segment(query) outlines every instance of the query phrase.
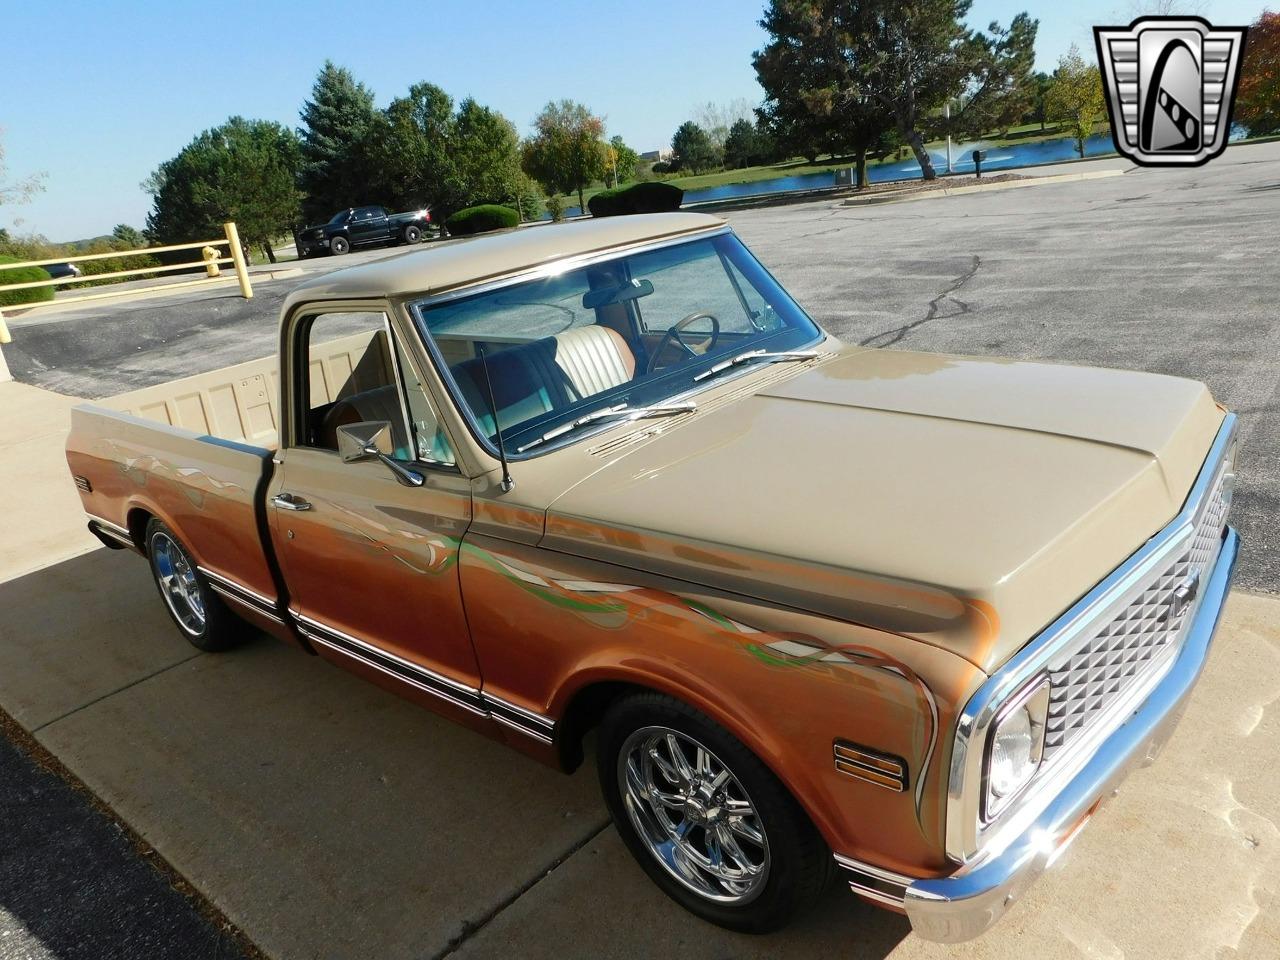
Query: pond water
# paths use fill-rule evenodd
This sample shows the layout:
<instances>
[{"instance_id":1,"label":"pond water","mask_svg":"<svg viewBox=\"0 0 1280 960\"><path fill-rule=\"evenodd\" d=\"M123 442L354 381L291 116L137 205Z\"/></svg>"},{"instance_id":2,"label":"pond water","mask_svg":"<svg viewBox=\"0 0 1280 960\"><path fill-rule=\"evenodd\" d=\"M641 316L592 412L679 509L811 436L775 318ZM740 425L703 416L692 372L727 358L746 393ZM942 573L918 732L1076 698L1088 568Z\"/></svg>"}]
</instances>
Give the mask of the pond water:
<instances>
[{"instance_id":1,"label":"pond water","mask_svg":"<svg viewBox=\"0 0 1280 960\"><path fill-rule=\"evenodd\" d=\"M1017 167L1060 162L1078 158L1074 139L1063 138L1037 142L994 147L984 142L973 142L953 145L953 172L970 175L974 169L972 150L981 149L986 155L982 164L983 171L995 171ZM732 184L686 191L684 197L685 204L758 196L771 193L829 188L835 186L835 175L832 171L780 177L748 183ZM912 156L902 161L868 166L868 177L873 182L919 178L921 174L921 167ZM1090 137L1085 144L1086 157L1101 156L1116 152L1110 136L1101 134ZM946 151L929 150L936 170L940 175L946 171ZM576 205L565 209L566 216L577 216L580 211Z\"/></svg>"}]
</instances>

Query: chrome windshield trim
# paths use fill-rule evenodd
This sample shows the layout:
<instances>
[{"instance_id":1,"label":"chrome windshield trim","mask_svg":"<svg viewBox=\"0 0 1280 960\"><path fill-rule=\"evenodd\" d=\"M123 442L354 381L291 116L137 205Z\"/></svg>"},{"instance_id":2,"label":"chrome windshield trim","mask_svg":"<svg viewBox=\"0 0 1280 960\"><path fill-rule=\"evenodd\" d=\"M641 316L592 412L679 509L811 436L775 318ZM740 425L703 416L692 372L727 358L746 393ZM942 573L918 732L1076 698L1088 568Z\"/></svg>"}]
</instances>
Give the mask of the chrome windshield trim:
<instances>
[{"instance_id":1,"label":"chrome windshield trim","mask_svg":"<svg viewBox=\"0 0 1280 960\"><path fill-rule=\"evenodd\" d=\"M427 325L423 314L432 307L458 299L487 293L614 259L727 235L734 235L731 227L725 224L663 238L551 261L538 267L507 276L468 284L437 293L404 300L404 306L428 357L447 392L451 403L474 440L495 461L501 459L497 447L485 434L469 404L462 400L463 394ZM590 430L583 430L522 452L518 450L508 451L506 459L513 462L536 458L625 425L605 420ZM754 365L748 363L740 370L711 382L694 382L689 389L664 399L663 404L680 403L693 395L754 372ZM817 336L803 344L802 348L816 347L827 339L826 333L801 305L743 243L742 247L817 330Z\"/></svg>"},{"instance_id":2,"label":"chrome windshield trim","mask_svg":"<svg viewBox=\"0 0 1280 960\"><path fill-rule=\"evenodd\" d=\"M947 856L956 863L967 864L978 856L989 857L999 853L1002 838L1015 837L1022 822L1031 819L1051 801L1056 789L1077 772L1107 733L1110 724L1100 722L1092 735L1081 737L1069 754L1058 756L1026 788L1021 797L985 826L980 819L983 759L988 729L1007 699L1046 667L1056 654L1097 621L1195 536L1196 524L1238 428L1236 415L1227 413L1179 515L997 670L972 696L957 719L949 776L945 842ZM1126 695L1116 710L1134 704L1152 689L1167 671L1161 671Z\"/></svg>"},{"instance_id":3,"label":"chrome windshield trim","mask_svg":"<svg viewBox=\"0 0 1280 960\"><path fill-rule=\"evenodd\" d=\"M477 281L412 299L407 304L412 308L427 308L458 299L493 291L539 279L543 279L586 266L623 256L647 252L696 240L710 238L732 233L731 226L725 225L704 228L661 238L553 260L518 273L492 279Z\"/></svg>"}]
</instances>

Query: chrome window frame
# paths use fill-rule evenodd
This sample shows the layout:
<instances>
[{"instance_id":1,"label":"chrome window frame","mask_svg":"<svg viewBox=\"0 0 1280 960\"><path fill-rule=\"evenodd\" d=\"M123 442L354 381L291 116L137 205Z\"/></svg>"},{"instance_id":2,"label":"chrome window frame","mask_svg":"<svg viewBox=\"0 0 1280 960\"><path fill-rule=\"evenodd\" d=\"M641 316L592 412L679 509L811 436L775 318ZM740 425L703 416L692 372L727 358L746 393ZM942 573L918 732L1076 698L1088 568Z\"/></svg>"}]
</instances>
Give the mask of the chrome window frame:
<instances>
[{"instance_id":1,"label":"chrome window frame","mask_svg":"<svg viewBox=\"0 0 1280 960\"><path fill-rule=\"evenodd\" d=\"M993 724L1011 700L1081 634L1114 613L1194 540L1199 520L1225 464L1225 458L1236 438L1237 417L1227 413L1183 506L1175 518L994 673L972 696L957 719L948 785L945 847L948 858L961 865L996 855L1025 830L1087 761L1123 718L1143 700L1170 669L1176 656L1126 691L1090 728L1043 765L1015 798L990 821L982 820L986 746ZM1203 597L1203 592L1183 623L1191 623Z\"/></svg>"},{"instance_id":2,"label":"chrome window frame","mask_svg":"<svg viewBox=\"0 0 1280 960\"><path fill-rule=\"evenodd\" d=\"M404 306L432 363L458 414L478 445L495 460L499 459L498 447L485 435L436 343L423 314L432 307L459 299L483 294L556 275L607 261L683 244L735 234L727 224L677 235L559 259L508 276L468 284L437 293L405 299ZM508 462L530 460L597 436L622 425L619 421L603 421L593 429L582 430L524 453L509 449L505 455ZM793 349L809 349L826 341L827 333L743 242L742 247L754 259L761 269L787 296L818 332L817 336ZM713 387L734 381L759 369L746 363L742 368L706 382L695 384L689 389L666 399L663 403L678 403Z\"/></svg>"}]
</instances>

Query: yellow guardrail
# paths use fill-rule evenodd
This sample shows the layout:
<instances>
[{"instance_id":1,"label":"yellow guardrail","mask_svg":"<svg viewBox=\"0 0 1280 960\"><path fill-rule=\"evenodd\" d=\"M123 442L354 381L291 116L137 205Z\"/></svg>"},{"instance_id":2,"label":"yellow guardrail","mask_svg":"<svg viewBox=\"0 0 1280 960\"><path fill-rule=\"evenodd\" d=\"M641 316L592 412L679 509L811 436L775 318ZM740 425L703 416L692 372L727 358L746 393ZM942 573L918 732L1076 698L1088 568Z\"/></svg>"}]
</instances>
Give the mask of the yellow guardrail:
<instances>
[{"instance_id":1,"label":"yellow guardrail","mask_svg":"<svg viewBox=\"0 0 1280 960\"><path fill-rule=\"evenodd\" d=\"M220 275L219 264L232 264L242 297L252 299L253 292L236 224L230 221L224 224L224 238L131 250L63 257L0 265L0 272L13 269L137 256L186 250L199 250L202 258L191 262L108 272L89 276L76 276L11 284L0 284L0 291L60 286L90 280L121 279L152 274L159 274L203 267L208 275L200 279L161 284L145 288L147 293L214 284L231 278ZM24 305L22 310L97 300L137 293L136 289L122 290L117 289ZM12 338L0 312L0 344L10 343ZM227 248L227 256L217 256L222 248Z\"/></svg>"}]
</instances>

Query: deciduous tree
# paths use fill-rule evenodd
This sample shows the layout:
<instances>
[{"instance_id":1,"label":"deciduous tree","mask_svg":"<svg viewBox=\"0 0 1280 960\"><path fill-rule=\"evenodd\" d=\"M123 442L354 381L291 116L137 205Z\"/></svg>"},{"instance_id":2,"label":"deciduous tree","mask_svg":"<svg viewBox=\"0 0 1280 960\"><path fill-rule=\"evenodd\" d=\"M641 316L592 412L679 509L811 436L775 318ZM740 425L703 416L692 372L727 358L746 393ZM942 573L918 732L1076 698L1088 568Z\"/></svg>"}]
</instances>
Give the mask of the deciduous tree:
<instances>
[{"instance_id":1,"label":"deciduous tree","mask_svg":"<svg viewBox=\"0 0 1280 960\"><path fill-rule=\"evenodd\" d=\"M309 220L326 216L339 209L369 202L367 194L367 150L369 138L378 118L372 91L355 79L349 70L326 61L313 85L311 99L305 102L301 114L302 163L298 182L305 195L304 209Z\"/></svg>"},{"instance_id":2,"label":"deciduous tree","mask_svg":"<svg viewBox=\"0 0 1280 960\"><path fill-rule=\"evenodd\" d=\"M1030 62L1025 53L1034 39L1036 22L1020 14L1006 31L993 23L988 35L976 33L963 24L972 0L917 0L908 4L890 0L772 0L761 23L771 35L771 43L756 55L756 67L767 93L792 107L779 113L786 124L804 130L793 104L804 102L817 117L834 117L844 109L871 126L875 110L887 112L920 164L925 180L937 176L923 143L944 103L967 94L962 106L975 118L1002 119L1022 95L1015 81ZM797 73L791 82L784 77L784 63ZM818 130L831 129L819 122Z\"/></svg>"},{"instance_id":3,"label":"deciduous tree","mask_svg":"<svg viewBox=\"0 0 1280 960\"><path fill-rule=\"evenodd\" d=\"M621 135L615 135L608 141L613 154L614 172L619 183L627 182L635 178L637 166L639 162L639 154L625 143Z\"/></svg>"},{"instance_id":4,"label":"deciduous tree","mask_svg":"<svg viewBox=\"0 0 1280 960\"><path fill-rule=\"evenodd\" d=\"M584 187L604 176L606 157L601 140L604 132L603 121L582 104L571 100L548 103L534 121L534 134L522 147L522 164L525 171L544 186L549 194L577 192L580 210L585 211Z\"/></svg>"},{"instance_id":5,"label":"deciduous tree","mask_svg":"<svg viewBox=\"0 0 1280 960\"><path fill-rule=\"evenodd\" d=\"M1061 57L1046 96L1046 113L1050 119L1065 122L1075 140L1080 157L1084 156L1086 140L1092 135L1095 125L1106 118L1106 108L1100 72L1096 65L1086 63L1077 46L1073 44L1068 53Z\"/></svg>"},{"instance_id":6,"label":"deciduous tree","mask_svg":"<svg viewBox=\"0 0 1280 960\"><path fill-rule=\"evenodd\" d=\"M161 244L178 243L209 238L220 233L222 222L234 220L245 244L259 244L274 263L273 239L288 232L298 215L300 195L296 183L300 161L300 146L296 134L277 123L233 117L222 125L197 135L177 156L163 163L143 185L154 196L153 207L147 218L147 233Z\"/></svg>"},{"instance_id":7,"label":"deciduous tree","mask_svg":"<svg viewBox=\"0 0 1280 960\"><path fill-rule=\"evenodd\" d=\"M1234 118L1247 127L1251 135L1268 135L1280 132L1280 13L1264 11L1248 29Z\"/></svg>"}]
</instances>

